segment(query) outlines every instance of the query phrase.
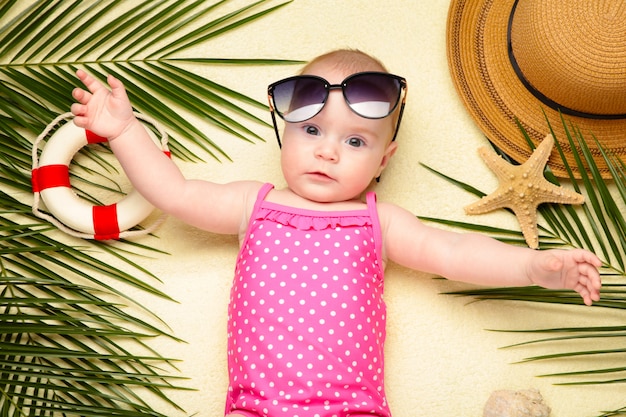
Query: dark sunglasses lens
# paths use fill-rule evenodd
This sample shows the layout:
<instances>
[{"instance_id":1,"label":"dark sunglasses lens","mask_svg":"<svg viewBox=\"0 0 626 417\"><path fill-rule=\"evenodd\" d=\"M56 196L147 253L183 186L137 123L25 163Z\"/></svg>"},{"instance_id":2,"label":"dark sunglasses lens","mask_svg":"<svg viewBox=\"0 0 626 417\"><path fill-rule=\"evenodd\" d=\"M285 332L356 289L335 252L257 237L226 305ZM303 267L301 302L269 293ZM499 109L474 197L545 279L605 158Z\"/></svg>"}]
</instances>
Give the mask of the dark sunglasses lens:
<instances>
[{"instance_id":1,"label":"dark sunglasses lens","mask_svg":"<svg viewBox=\"0 0 626 417\"><path fill-rule=\"evenodd\" d=\"M401 91L401 85L399 80L386 74L359 74L345 81L344 94L346 100L354 111L361 116L368 118L382 118L387 116L394 110L398 103Z\"/></svg>"},{"instance_id":2,"label":"dark sunglasses lens","mask_svg":"<svg viewBox=\"0 0 626 417\"><path fill-rule=\"evenodd\" d=\"M327 91L325 87L325 83L320 79L311 77L300 77L287 80L274 86L273 95L275 107L280 116L287 122L300 122L311 118L317 114L322 108L327 97Z\"/></svg>"}]
</instances>

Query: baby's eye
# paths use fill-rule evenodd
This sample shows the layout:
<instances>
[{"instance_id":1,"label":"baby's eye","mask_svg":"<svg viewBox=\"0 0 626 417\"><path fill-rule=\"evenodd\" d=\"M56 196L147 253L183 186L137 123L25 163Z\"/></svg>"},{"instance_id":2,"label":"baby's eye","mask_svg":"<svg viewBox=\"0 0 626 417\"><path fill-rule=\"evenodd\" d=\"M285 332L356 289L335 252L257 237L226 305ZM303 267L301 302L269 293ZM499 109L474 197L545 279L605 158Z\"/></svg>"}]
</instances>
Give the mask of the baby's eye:
<instances>
[{"instance_id":1,"label":"baby's eye","mask_svg":"<svg viewBox=\"0 0 626 417\"><path fill-rule=\"evenodd\" d=\"M350 138L345 142L349 145L355 147L360 147L364 145L365 144L363 140L359 138L353 137L354 138Z\"/></svg>"},{"instance_id":2,"label":"baby's eye","mask_svg":"<svg viewBox=\"0 0 626 417\"><path fill-rule=\"evenodd\" d=\"M319 130L318 128L314 126L309 125L305 127L305 129L306 133L310 135L315 135L315 136L319 135Z\"/></svg>"}]
</instances>

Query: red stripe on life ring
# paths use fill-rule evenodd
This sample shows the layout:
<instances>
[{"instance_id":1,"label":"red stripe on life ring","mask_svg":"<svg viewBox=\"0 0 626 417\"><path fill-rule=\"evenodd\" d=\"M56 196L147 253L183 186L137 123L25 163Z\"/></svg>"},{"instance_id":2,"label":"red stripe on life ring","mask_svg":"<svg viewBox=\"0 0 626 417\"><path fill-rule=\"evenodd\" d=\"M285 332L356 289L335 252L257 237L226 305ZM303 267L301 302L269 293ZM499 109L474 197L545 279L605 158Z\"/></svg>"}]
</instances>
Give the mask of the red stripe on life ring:
<instances>
[{"instance_id":1,"label":"red stripe on life ring","mask_svg":"<svg viewBox=\"0 0 626 417\"><path fill-rule=\"evenodd\" d=\"M120 230L119 229L117 213L117 203L105 206L93 206L92 211L94 230L94 239L99 240L119 239Z\"/></svg>"},{"instance_id":2,"label":"red stripe on life ring","mask_svg":"<svg viewBox=\"0 0 626 417\"><path fill-rule=\"evenodd\" d=\"M69 168L67 165L56 164L52 165L46 165L32 170L32 175L31 179L33 192L39 192L44 189L58 187L70 187Z\"/></svg>"},{"instance_id":3,"label":"red stripe on life ring","mask_svg":"<svg viewBox=\"0 0 626 417\"><path fill-rule=\"evenodd\" d=\"M107 142L108 140L107 138L97 135L91 131L89 130L85 130L86 137L88 145L89 144Z\"/></svg>"}]
</instances>

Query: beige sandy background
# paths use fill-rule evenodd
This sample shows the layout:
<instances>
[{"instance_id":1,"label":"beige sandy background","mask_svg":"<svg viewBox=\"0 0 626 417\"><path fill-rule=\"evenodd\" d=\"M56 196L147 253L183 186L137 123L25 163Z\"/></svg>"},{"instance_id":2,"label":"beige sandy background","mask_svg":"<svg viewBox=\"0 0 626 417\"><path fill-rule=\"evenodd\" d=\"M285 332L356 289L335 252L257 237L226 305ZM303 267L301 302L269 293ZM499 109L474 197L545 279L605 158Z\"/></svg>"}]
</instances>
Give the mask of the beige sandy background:
<instances>
[{"instance_id":1,"label":"beige sandy background","mask_svg":"<svg viewBox=\"0 0 626 417\"><path fill-rule=\"evenodd\" d=\"M296 0L289 5L252 24L225 35L196 51L196 55L210 57L309 59L334 48L359 48L380 58L392 72L405 76L410 86L404 122L398 140L400 148L377 188L379 199L398 203L418 215L464 220L463 207L476 198L459 190L420 167L421 162L488 192L498 184L475 151L488 142L472 122L455 91L448 71L445 42L448 1ZM556 417L583 417L623 405L623 387L556 387L552 378L538 378L534 375L576 368L576 363L511 364L533 354L550 352L548 347L499 348L528 338L522 335L490 332L484 329L516 329L580 325L589 320L591 310L516 303L469 303L469 299L441 295L441 292L465 287L390 264L386 274L386 299L388 306L387 391L394 417L437 416L482 416L482 407L493 390L539 388ZM191 378L180 383L196 391L171 392L171 398L185 409L186 414L163 405L163 412L172 416L216 417L222 415L226 384L226 309L237 247L236 237L214 235L190 228L172 217L157 231L158 238L139 239L170 254L138 261L164 280L154 285L177 300L178 304L136 294L137 298L162 318L185 344L158 337L150 343L164 356L178 358L179 375ZM178 163L186 176L223 182L252 178L283 185L278 162L279 152L271 128L257 128L267 142L250 144L215 133L215 138L234 162ZM243 68L199 66L194 70L264 102L268 83L296 72L299 66ZM467 219L495 226L516 227L515 218L504 212ZM248 1L234 1L223 10L244 5ZM197 124L212 134L213 129L200 119ZM269 123L268 113L258 112Z\"/></svg>"}]
</instances>

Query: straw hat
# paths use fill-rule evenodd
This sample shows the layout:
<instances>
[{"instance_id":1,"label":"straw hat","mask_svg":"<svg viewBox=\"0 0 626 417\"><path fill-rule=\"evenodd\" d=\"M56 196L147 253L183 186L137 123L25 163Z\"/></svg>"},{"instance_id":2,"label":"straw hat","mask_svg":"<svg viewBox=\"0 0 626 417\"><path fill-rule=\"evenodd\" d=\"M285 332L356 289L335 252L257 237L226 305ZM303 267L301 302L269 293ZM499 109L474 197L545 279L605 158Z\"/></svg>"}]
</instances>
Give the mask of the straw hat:
<instances>
[{"instance_id":1,"label":"straw hat","mask_svg":"<svg viewBox=\"0 0 626 417\"><path fill-rule=\"evenodd\" d=\"M549 120L572 168L576 166L563 128L559 109L567 122L579 127L604 176L608 177L608 171L592 136L597 138L604 148L622 156L626 155L626 2L622 0L452 0L447 21L447 48L449 65L455 85L466 106L480 128L492 142L515 160L523 162L532 154L514 119L519 120L536 144L549 133L546 115ZM549 165L557 176L566 177L567 173L556 149L550 159Z\"/></svg>"}]
</instances>

